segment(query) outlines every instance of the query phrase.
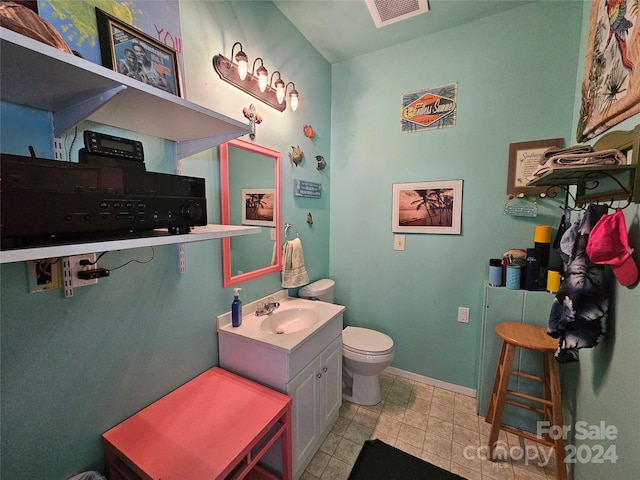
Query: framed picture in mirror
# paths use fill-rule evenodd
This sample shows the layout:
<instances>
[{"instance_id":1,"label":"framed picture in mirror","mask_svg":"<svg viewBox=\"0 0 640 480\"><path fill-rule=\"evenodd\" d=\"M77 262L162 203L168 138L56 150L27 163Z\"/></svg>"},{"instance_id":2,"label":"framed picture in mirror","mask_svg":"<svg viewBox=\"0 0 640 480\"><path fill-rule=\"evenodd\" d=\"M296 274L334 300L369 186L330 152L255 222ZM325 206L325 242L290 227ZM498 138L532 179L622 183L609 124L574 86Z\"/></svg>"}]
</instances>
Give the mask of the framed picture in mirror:
<instances>
[{"instance_id":1,"label":"framed picture in mirror","mask_svg":"<svg viewBox=\"0 0 640 480\"><path fill-rule=\"evenodd\" d=\"M271 188L248 188L242 190L242 204L241 208L242 214L242 225L255 225L260 226L275 227L275 189Z\"/></svg>"}]
</instances>

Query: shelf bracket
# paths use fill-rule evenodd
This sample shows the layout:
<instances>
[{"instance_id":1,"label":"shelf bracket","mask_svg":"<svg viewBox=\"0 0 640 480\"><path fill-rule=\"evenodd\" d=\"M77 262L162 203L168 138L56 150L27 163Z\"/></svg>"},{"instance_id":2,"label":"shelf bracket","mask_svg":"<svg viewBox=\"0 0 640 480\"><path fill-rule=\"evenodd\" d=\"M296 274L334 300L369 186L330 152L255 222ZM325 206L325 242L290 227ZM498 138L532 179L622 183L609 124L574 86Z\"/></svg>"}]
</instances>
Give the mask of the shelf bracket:
<instances>
[{"instance_id":1,"label":"shelf bracket","mask_svg":"<svg viewBox=\"0 0 640 480\"><path fill-rule=\"evenodd\" d=\"M235 138L239 138L237 133L231 133L227 134L222 134L200 139L181 141L183 142L177 142L177 159L181 160L192 155L196 154L219 145Z\"/></svg>"},{"instance_id":2,"label":"shelf bracket","mask_svg":"<svg viewBox=\"0 0 640 480\"><path fill-rule=\"evenodd\" d=\"M62 258L62 264L63 284L64 294L65 298L69 298L73 297L73 291L72 272L70 258L66 256Z\"/></svg>"},{"instance_id":3,"label":"shelf bracket","mask_svg":"<svg viewBox=\"0 0 640 480\"><path fill-rule=\"evenodd\" d=\"M54 113L54 131L55 137L61 137L63 134L81 121L87 118L99 109L117 95L128 88L126 85L119 85L92 97L87 98L64 109Z\"/></svg>"}]
</instances>

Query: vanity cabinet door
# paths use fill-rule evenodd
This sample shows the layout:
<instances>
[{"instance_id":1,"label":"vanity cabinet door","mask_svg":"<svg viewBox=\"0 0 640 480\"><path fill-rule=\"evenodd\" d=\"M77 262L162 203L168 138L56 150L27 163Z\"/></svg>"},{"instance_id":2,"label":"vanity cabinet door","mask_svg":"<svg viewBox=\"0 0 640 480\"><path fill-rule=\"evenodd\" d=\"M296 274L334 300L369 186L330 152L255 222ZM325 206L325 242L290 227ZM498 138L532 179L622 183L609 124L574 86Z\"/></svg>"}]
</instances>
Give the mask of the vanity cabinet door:
<instances>
[{"instance_id":1,"label":"vanity cabinet door","mask_svg":"<svg viewBox=\"0 0 640 480\"><path fill-rule=\"evenodd\" d=\"M296 471L300 466L302 460L315 453L315 444L320 432L321 409L320 404L320 389L321 385L319 375L321 375L320 359L318 357L302 370L287 386L287 393L292 399L292 432L294 477L296 477Z\"/></svg>"},{"instance_id":2,"label":"vanity cabinet door","mask_svg":"<svg viewBox=\"0 0 640 480\"><path fill-rule=\"evenodd\" d=\"M321 355L322 379L321 393L322 397L321 401L323 414L321 428L321 432L330 425L337 419L342 402L342 338L338 337Z\"/></svg>"}]
</instances>

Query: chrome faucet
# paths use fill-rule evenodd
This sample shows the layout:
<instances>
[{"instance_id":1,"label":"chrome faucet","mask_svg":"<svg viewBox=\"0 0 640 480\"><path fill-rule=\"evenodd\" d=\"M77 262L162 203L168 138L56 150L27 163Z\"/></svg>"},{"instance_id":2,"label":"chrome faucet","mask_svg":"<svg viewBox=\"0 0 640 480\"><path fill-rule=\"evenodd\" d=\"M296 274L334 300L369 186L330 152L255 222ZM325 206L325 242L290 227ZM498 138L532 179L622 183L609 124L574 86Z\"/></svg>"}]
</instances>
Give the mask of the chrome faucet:
<instances>
[{"instance_id":1,"label":"chrome faucet","mask_svg":"<svg viewBox=\"0 0 640 480\"><path fill-rule=\"evenodd\" d=\"M256 307L255 316L265 316L270 314L281 305L277 302L271 297L269 297L266 302L257 302Z\"/></svg>"}]
</instances>

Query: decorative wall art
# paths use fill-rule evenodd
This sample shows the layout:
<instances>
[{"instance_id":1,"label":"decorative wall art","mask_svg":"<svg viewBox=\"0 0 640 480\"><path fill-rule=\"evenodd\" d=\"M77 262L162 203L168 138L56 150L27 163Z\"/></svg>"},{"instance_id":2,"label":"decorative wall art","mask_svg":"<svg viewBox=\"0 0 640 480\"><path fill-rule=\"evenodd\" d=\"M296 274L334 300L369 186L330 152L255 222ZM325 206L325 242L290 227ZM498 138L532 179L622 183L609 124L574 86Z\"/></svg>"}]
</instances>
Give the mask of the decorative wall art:
<instances>
[{"instance_id":1,"label":"decorative wall art","mask_svg":"<svg viewBox=\"0 0 640 480\"><path fill-rule=\"evenodd\" d=\"M255 139L256 133L256 125L262 123L262 117L257 112L255 108L254 104L250 104L249 107L243 108L243 115L249 120L250 126L250 135L249 135L251 139Z\"/></svg>"},{"instance_id":2,"label":"decorative wall art","mask_svg":"<svg viewBox=\"0 0 640 480\"><path fill-rule=\"evenodd\" d=\"M591 7L581 106L576 136L578 142L583 142L600 134L628 117L640 112L640 30L637 25L640 18L640 7L637 0L594 0Z\"/></svg>"},{"instance_id":3,"label":"decorative wall art","mask_svg":"<svg viewBox=\"0 0 640 480\"><path fill-rule=\"evenodd\" d=\"M247 189L242 189L242 225L251 225L272 227L276 227L274 214L275 210L275 189L271 188L251 188Z\"/></svg>"},{"instance_id":4,"label":"decorative wall art","mask_svg":"<svg viewBox=\"0 0 640 480\"><path fill-rule=\"evenodd\" d=\"M304 125L303 128L303 132L306 137L313 141L315 137L316 134L311 125Z\"/></svg>"},{"instance_id":5,"label":"decorative wall art","mask_svg":"<svg viewBox=\"0 0 640 480\"><path fill-rule=\"evenodd\" d=\"M521 197L527 195L540 195L558 193L558 188L549 189L548 187L527 187L528 178L538 168L546 150L553 147L562 148L564 144L562 137L561 138L550 139L535 141L512 143L509 146L508 176L506 193L515 195Z\"/></svg>"},{"instance_id":6,"label":"decorative wall art","mask_svg":"<svg viewBox=\"0 0 640 480\"><path fill-rule=\"evenodd\" d=\"M463 180L451 180L447 181L440 181L393 184L392 211L392 232L446 234L460 234L461 228L462 190Z\"/></svg>"},{"instance_id":7,"label":"decorative wall art","mask_svg":"<svg viewBox=\"0 0 640 480\"><path fill-rule=\"evenodd\" d=\"M129 0L87 0L83 1L55 0L42 0L37 2L39 15L50 23L62 36L71 49L79 53L82 58L97 64L102 64L94 6L99 5L100 9L118 18L123 19L137 31L142 31L151 36L157 41L178 52L178 62L182 71L184 71L180 17L179 0L147 1L142 2ZM182 85L182 95L185 95L184 85Z\"/></svg>"},{"instance_id":8,"label":"decorative wall art","mask_svg":"<svg viewBox=\"0 0 640 480\"><path fill-rule=\"evenodd\" d=\"M294 197L302 197L313 198L317 199L321 198L322 188L322 184L298 179L294 179L293 182Z\"/></svg>"},{"instance_id":9,"label":"decorative wall art","mask_svg":"<svg viewBox=\"0 0 640 480\"><path fill-rule=\"evenodd\" d=\"M291 161L296 167L300 165L304 160L304 153L300 147L299 146L299 145L295 147L291 145L292 151L293 152L289 152L289 156Z\"/></svg>"},{"instance_id":10,"label":"decorative wall art","mask_svg":"<svg viewBox=\"0 0 640 480\"><path fill-rule=\"evenodd\" d=\"M155 40L151 37L97 8L96 14L103 66L157 88L181 97L178 65L176 52Z\"/></svg>"},{"instance_id":11,"label":"decorative wall art","mask_svg":"<svg viewBox=\"0 0 640 480\"><path fill-rule=\"evenodd\" d=\"M316 169L321 172L325 170L327 163L323 156L319 155L315 155L316 163Z\"/></svg>"},{"instance_id":12,"label":"decorative wall art","mask_svg":"<svg viewBox=\"0 0 640 480\"><path fill-rule=\"evenodd\" d=\"M402 94L401 99L401 133L413 133L426 130L455 127L457 116L457 82L444 85Z\"/></svg>"}]
</instances>

